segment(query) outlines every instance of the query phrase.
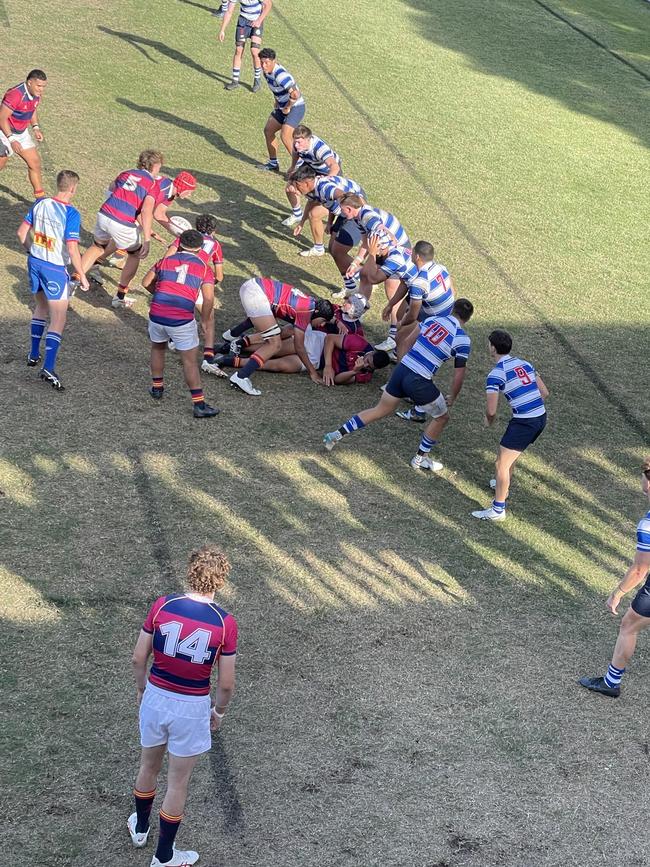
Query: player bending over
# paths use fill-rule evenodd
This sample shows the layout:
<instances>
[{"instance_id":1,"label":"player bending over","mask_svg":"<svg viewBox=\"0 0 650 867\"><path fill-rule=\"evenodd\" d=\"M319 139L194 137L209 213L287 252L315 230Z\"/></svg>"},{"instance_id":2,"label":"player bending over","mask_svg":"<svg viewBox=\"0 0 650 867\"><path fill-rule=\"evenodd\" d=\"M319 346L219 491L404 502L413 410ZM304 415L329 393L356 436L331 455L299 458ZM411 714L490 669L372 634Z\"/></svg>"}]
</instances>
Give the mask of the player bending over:
<instances>
[{"instance_id":1,"label":"player bending over","mask_svg":"<svg viewBox=\"0 0 650 867\"><path fill-rule=\"evenodd\" d=\"M314 135L307 126L299 124L293 132L293 143L292 162L287 174L289 182L284 189L292 209L292 214L281 223L288 227L292 227L301 221L303 214L299 193L291 179L293 172L303 166L307 166L319 175L340 176L342 169L342 162L337 153L321 139ZM321 208L320 219L327 215Z\"/></svg>"},{"instance_id":2,"label":"player bending over","mask_svg":"<svg viewBox=\"0 0 650 867\"><path fill-rule=\"evenodd\" d=\"M154 265L145 276L142 283L143 287L153 294L149 315L149 334L151 342L151 364L152 386L150 390L151 397L158 400L164 396L164 375L165 355L170 338L181 356L186 383L191 393L194 418L206 418L216 416L219 411L205 402L197 361L198 333L194 312L198 297L202 295L201 321L203 330L207 330L214 301L214 276L211 268L200 254L204 238L197 230L188 230L180 236L178 250L166 256Z\"/></svg>"},{"instance_id":3,"label":"player bending over","mask_svg":"<svg viewBox=\"0 0 650 867\"><path fill-rule=\"evenodd\" d=\"M28 272L31 291L35 296L35 305L31 326L31 347L27 357L27 366L34 367L41 361L40 346L49 316L49 326L45 341L45 359L39 376L58 390L62 391L64 387L54 369L66 319L70 293L70 281L66 265L71 264L76 271L81 272L81 258L79 250L80 214L70 203L76 193L79 177L75 171L63 170L57 176L57 195L53 197L42 197L35 202L18 229L18 238L28 252ZM79 283L85 292L89 285L86 277L82 275Z\"/></svg>"},{"instance_id":4,"label":"player bending over","mask_svg":"<svg viewBox=\"0 0 650 867\"><path fill-rule=\"evenodd\" d=\"M264 21L272 7L272 0L240 0L240 10L235 33L235 49L232 68L232 79L223 87L230 92L239 86L243 53L246 41L250 41L250 48L254 71L253 92L258 92L261 86L262 67L259 58ZM220 42L224 42L226 29L232 17L235 5L235 0L223 4L223 20L218 36Z\"/></svg>"},{"instance_id":5,"label":"player bending over","mask_svg":"<svg viewBox=\"0 0 650 867\"><path fill-rule=\"evenodd\" d=\"M274 97L274 108L270 115L264 128L264 133L268 154L268 161L260 167L264 170L278 172L279 166L277 154L276 136L279 130L281 140L291 156L293 151L293 130L300 124L305 113L305 102L296 81L288 71L276 61L276 52L268 47L260 51L259 56L265 79Z\"/></svg>"},{"instance_id":6,"label":"player bending over","mask_svg":"<svg viewBox=\"0 0 650 867\"><path fill-rule=\"evenodd\" d=\"M16 153L27 165L29 179L34 191L34 198L44 197L41 162L36 143L44 140L38 121L37 109L47 84L47 76L43 70L33 69L28 74L25 82L11 88L4 94L0 108L0 170L4 168L9 158ZM34 134L33 138L29 130L30 123Z\"/></svg>"},{"instance_id":7,"label":"player bending over","mask_svg":"<svg viewBox=\"0 0 650 867\"><path fill-rule=\"evenodd\" d=\"M480 519L494 521L504 520L506 516L506 505L514 464L528 447L535 442L545 428L547 419L544 400L550 395L540 376L529 362L510 354L513 340L509 333L497 328L488 337L489 354L496 364L488 375L486 383L486 398L485 425L491 427L496 417L499 395L502 391L512 411L512 417L501 440L496 461L496 479L489 484L495 489L495 496L491 506L486 509L471 512L473 516Z\"/></svg>"}]
</instances>

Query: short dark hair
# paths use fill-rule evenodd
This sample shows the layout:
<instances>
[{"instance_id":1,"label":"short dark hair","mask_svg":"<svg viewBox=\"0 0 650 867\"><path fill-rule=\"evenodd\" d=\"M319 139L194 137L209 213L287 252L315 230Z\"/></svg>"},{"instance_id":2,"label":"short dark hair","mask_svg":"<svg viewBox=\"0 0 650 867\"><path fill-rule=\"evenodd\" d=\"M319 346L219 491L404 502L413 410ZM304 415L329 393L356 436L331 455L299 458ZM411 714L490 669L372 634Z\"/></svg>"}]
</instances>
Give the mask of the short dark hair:
<instances>
[{"instance_id":1,"label":"short dark hair","mask_svg":"<svg viewBox=\"0 0 650 867\"><path fill-rule=\"evenodd\" d=\"M458 317L464 322L468 322L473 314L474 310L473 304L467 299L463 298L459 298L454 303L452 314Z\"/></svg>"},{"instance_id":2,"label":"short dark hair","mask_svg":"<svg viewBox=\"0 0 650 867\"><path fill-rule=\"evenodd\" d=\"M380 369L386 367L390 362L390 357L387 351L379 350L375 350L373 353L373 365L374 369Z\"/></svg>"},{"instance_id":3,"label":"short dark hair","mask_svg":"<svg viewBox=\"0 0 650 867\"><path fill-rule=\"evenodd\" d=\"M276 59L276 53L272 48L265 47L260 51L258 56L260 60L265 59Z\"/></svg>"},{"instance_id":4,"label":"short dark hair","mask_svg":"<svg viewBox=\"0 0 650 867\"><path fill-rule=\"evenodd\" d=\"M292 173L291 179L298 182L305 180L310 180L316 178L317 174L310 166L305 165L300 167Z\"/></svg>"},{"instance_id":5,"label":"short dark hair","mask_svg":"<svg viewBox=\"0 0 650 867\"><path fill-rule=\"evenodd\" d=\"M507 355L511 350L513 341L511 335L503 329L495 329L489 334L488 339L489 343L493 346L498 355Z\"/></svg>"},{"instance_id":6,"label":"short dark hair","mask_svg":"<svg viewBox=\"0 0 650 867\"><path fill-rule=\"evenodd\" d=\"M295 127L292 136L293 138L302 137L310 137L312 134L312 130L305 125L300 124Z\"/></svg>"},{"instance_id":7,"label":"short dark hair","mask_svg":"<svg viewBox=\"0 0 650 867\"><path fill-rule=\"evenodd\" d=\"M433 245L429 241L420 240L415 245L413 249L414 253L427 262L434 260L435 254Z\"/></svg>"},{"instance_id":8,"label":"short dark hair","mask_svg":"<svg viewBox=\"0 0 650 867\"><path fill-rule=\"evenodd\" d=\"M42 70L37 68L32 70L27 74L26 81L37 79L35 80L47 81L47 74Z\"/></svg>"},{"instance_id":9,"label":"short dark hair","mask_svg":"<svg viewBox=\"0 0 650 867\"><path fill-rule=\"evenodd\" d=\"M201 214L196 217L195 224L196 229L203 234L210 235L217 231L218 223L217 218L211 214Z\"/></svg>"},{"instance_id":10,"label":"short dark hair","mask_svg":"<svg viewBox=\"0 0 650 867\"><path fill-rule=\"evenodd\" d=\"M650 481L650 456L643 461L642 467L642 471L645 477Z\"/></svg>"},{"instance_id":11,"label":"short dark hair","mask_svg":"<svg viewBox=\"0 0 650 867\"><path fill-rule=\"evenodd\" d=\"M334 306L328 299L317 299L316 302L314 311L312 314L311 319L322 317L328 322L332 320L335 314Z\"/></svg>"},{"instance_id":12,"label":"short dark hair","mask_svg":"<svg viewBox=\"0 0 650 867\"><path fill-rule=\"evenodd\" d=\"M58 173L56 178L57 190L60 192L65 192L70 190L72 186L79 182L79 175L72 170L63 170Z\"/></svg>"},{"instance_id":13,"label":"short dark hair","mask_svg":"<svg viewBox=\"0 0 650 867\"><path fill-rule=\"evenodd\" d=\"M183 231L179 238L180 247L184 249L195 250L201 248L203 243L202 233L194 229Z\"/></svg>"}]
</instances>

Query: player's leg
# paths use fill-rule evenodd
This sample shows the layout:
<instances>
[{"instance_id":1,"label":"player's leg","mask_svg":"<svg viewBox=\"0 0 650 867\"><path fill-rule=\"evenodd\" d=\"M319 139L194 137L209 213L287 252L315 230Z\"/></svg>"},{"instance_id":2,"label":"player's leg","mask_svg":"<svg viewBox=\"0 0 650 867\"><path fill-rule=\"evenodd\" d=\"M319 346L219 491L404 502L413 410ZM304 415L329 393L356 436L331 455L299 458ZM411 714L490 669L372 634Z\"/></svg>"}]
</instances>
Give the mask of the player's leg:
<instances>
[{"instance_id":1,"label":"player's leg","mask_svg":"<svg viewBox=\"0 0 650 867\"><path fill-rule=\"evenodd\" d=\"M293 134L296 124L289 121L289 117L281 126L280 133L280 137L290 157L293 155Z\"/></svg>"},{"instance_id":2,"label":"player's leg","mask_svg":"<svg viewBox=\"0 0 650 867\"><path fill-rule=\"evenodd\" d=\"M131 298L127 298L131 282L135 276L141 261L138 250L127 250L127 254L126 261L121 271L116 294L112 300L112 306L130 308L136 302Z\"/></svg>"},{"instance_id":3,"label":"player's leg","mask_svg":"<svg viewBox=\"0 0 650 867\"><path fill-rule=\"evenodd\" d=\"M308 218L313 241L313 246L309 249L300 251L301 257L318 257L323 256L325 252L324 239L324 220L328 213L327 209L321 205L316 205L308 210Z\"/></svg>"},{"instance_id":4,"label":"player's leg","mask_svg":"<svg viewBox=\"0 0 650 867\"><path fill-rule=\"evenodd\" d=\"M396 305L391 310L390 325L387 339L381 343L377 345L377 349L391 352L397 348L397 326L398 318ZM384 288L387 300L390 302L402 283L400 278L390 277L384 281Z\"/></svg>"},{"instance_id":5,"label":"player's leg","mask_svg":"<svg viewBox=\"0 0 650 867\"><path fill-rule=\"evenodd\" d=\"M28 260L28 274L30 285L30 289L36 299L32 319L30 325L30 334L31 344L27 359L28 366L36 366L41 359L40 347L42 338L46 328L49 311L48 302L40 272L39 262L30 256Z\"/></svg>"},{"instance_id":6,"label":"player's leg","mask_svg":"<svg viewBox=\"0 0 650 867\"><path fill-rule=\"evenodd\" d=\"M360 230L354 221L347 220L341 216L334 221L328 246L328 250L335 262L343 280L343 291L334 294L334 298L341 298L356 292L358 288L358 275L347 277L346 272L352 262L351 251L361 240Z\"/></svg>"},{"instance_id":7,"label":"player's leg","mask_svg":"<svg viewBox=\"0 0 650 867\"><path fill-rule=\"evenodd\" d=\"M586 688L611 697L618 697L620 693L620 685L627 666L635 651L639 633L650 627L650 596L647 585L643 585L637 593L622 620L611 661L604 676L582 677L579 681L580 685Z\"/></svg>"},{"instance_id":8,"label":"player's leg","mask_svg":"<svg viewBox=\"0 0 650 867\"><path fill-rule=\"evenodd\" d=\"M244 28L237 26L235 36L235 49L233 57L231 81L225 85L225 90L234 90L239 86L243 53L245 42L245 37Z\"/></svg>"},{"instance_id":9,"label":"player's leg","mask_svg":"<svg viewBox=\"0 0 650 867\"><path fill-rule=\"evenodd\" d=\"M250 377L257 370L280 349L281 341L281 329L274 317L269 300L260 285L252 278L243 283L240 289L240 300L254 331L260 333L264 341L247 360L244 366L233 374L230 378L232 384L252 396L258 396L261 392L253 387Z\"/></svg>"},{"instance_id":10,"label":"player's leg","mask_svg":"<svg viewBox=\"0 0 650 867\"><path fill-rule=\"evenodd\" d=\"M264 128L264 135L269 158L264 167L268 170L275 171L279 171L279 166L277 156L277 151L276 138L278 131L282 128L283 124L274 116L275 112L269 116Z\"/></svg>"},{"instance_id":11,"label":"player's leg","mask_svg":"<svg viewBox=\"0 0 650 867\"><path fill-rule=\"evenodd\" d=\"M55 371L57 356L61 345L63 332L66 320L69 301L68 296L68 274L62 267L60 271L55 268L43 265L43 282L48 281L43 291L47 299L49 324L45 339L45 354L40 376L58 390L63 390L63 386Z\"/></svg>"},{"instance_id":12,"label":"player's leg","mask_svg":"<svg viewBox=\"0 0 650 867\"><path fill-rule=\"evenodd\" d=\"M332 449L336 443L349 434L362 429L371 423L391 414L395 411L400 402L401 398L393 396L384 390L379 402L374 407L364 410L353 416L341 425L337 430L326 433L323 439L323 443L328 450Z\"/></svg>"},{"instance_id":13,"label":"player's leg","mask_svg":"<svg viewBox=\"0 0 650 867\"><path fill-rule=\"evenodd\" d=\"M262 69L259 57L259 52L261 48L261 40L262 28L256 28L251 32L250 45L250 51L253 64L254 78L253 87L252 89L254 93L259 91L261 87L261 83Z\"/></svg>"},{"instance_id":14,"label":"player's leg","mask_svg":"<svg viewBox=\"0 0 650 867\"><path fill-rule=\"evenodd\" d=\"M0 156L0 171L6 167L9 157L7 156Z\"/></svg>"},{"instance_id":15,"label":"player's leg","mask_svg":"<svg viewBox=\"0 0 650 867\"><path fill-rule=\"evenodd\" d=\"M492 505L486 509L472 512L472 516L487 520L503 520L505 516L506 501L508 496L512 466L522 454L523 449L512 449L501 444L497 453L496 466L496 482L494 499Z\"/></svg>"},{"instance_id":16,"label":"player's leg","mask_svg":"<svg viewBox=\"0 0 650 867\"><path fill-rule=\"evenodd\" d=\"M368 259L362 267L359 277L359 292L369 300L372 293L373 286L384 282L387 278L385 272L372 259Z\"/></svg>"},{"instance_id":17,"label":"player's leg","mask_svg":"<svg viewBox=\"0 0 650 867\"><path fill-rule=\"evenodd\" d=\"M35 198L44 195L42 172L42 166L40 156L36 147L31 147L23 150L19 154L27 165L29 179L34 191Z\"/></svg>"},{"instance_id":18,"label":"player's leg","mask_svg":"<svg viewBox=\"0 0 650 867\"><path fill-rule=\"evenodd\" d=\"M283 225L290 227L296 225L302 219L303 213L303 209L301 203L301 198L293 184L290 181L285 188L285 193L286 195L292 210L292 215L283 221Z\"/></svg>"},{"instance_id":19,"label":"player's leg","mask_svg":"<svg viewBox=\"0 0 650 867\"><path fill-rule=\"evenodd\" d=\"M156 793L157 781L168 745L163 744L158 746L142 748L140 764L133 792L135 804L135 813L130 816L127 824L134 845L140 848L146 844L149 832L151 810Z\"/></svg>"},{"instance_id":20,"label":"player's leg","mask_svg":"<svg viewBox=\"0 0 650 867\"><path fill-rule=\"evenodd\" d=\"M304 367L298 356L294 354L288 354L283 357L274 357L265 362L264 370L270 372L293 374L301 373Z\"/></svg>"},{"instance_id":21,"label":"player's leg","mask_svg":"<svg viewBox=\"0 0 650 867\"><path fill-rule=\"evenodd\" d=\"M177 756L170 753L169 757L167 787L160 812L160 829L158 843L155 856L159 864L165 865L172 860L175 850L174 843L183 816L189 783L193 770L200 756ZM185 852L182 864L193 864L199 858L196 852Z\"/></svg>"},{"instance_id":22,"label":"player's leg","mask_svg":"<svg viewBox=\"0 0 650 867\"><path fill-rule=\"evenodd\" d=\"M185 380L191 395L194 416L198 418L206 418L215 416L220 411L206 404L201 381L198 360L198 332L196 321L192 320L189 324L168 329L181 358Z\"/></svg>"},{"instance_id":23,"label":"player's leg","mask_svg":"<svg viewBox=\"0 0 650 867\"><path fill-rule=\"evenodd\" d=\"M162 399L164 392L164 378L165 356L168 345L168 337L164 327L150 321L149 324L149 334L151 341L150 366L152 385L150 389L150 393L153 399Z\"/></svg>"},{"instance_id":24,"label":"player's leg","mask_svg":"<svg viewBox=\"0 0 650 867\"><path fill-rule=\"evenodd\" d=\"M419 328L419 324L416 322L399 329L398 328L396 354L399 361L405 353L405 347L413 333L413 331Z\"/></svg>"},{"instance_id":25,"label":"player's leg","mask_svg":"<svg viewBox=\"0 0 650 867\"><path fill-rule=\"evenodd\" d=\"M430 454L433 448L437 444L444 429L449 421L449 414L445 398L434 384L430 383L426 387L432 387L437 395L433 400L427 401L421 392L414 396L415 401L421 405L424 412L432 417L430 422L425 429L422 435L416 456L411 460L411 466L418 471L431 472L439 472L443 467L442 463L431 458Z\"/></svg>"}]
</instances>

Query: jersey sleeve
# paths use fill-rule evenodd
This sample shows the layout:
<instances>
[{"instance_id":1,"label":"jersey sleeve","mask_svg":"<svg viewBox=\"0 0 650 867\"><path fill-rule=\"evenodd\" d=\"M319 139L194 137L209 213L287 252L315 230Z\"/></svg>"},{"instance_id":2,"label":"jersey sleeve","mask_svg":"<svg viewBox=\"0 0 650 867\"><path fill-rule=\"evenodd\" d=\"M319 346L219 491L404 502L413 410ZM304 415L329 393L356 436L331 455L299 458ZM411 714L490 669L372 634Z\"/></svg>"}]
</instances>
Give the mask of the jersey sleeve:
<instances>
[{"instance_id":1,"label":"jersey sleeve","mask_svg":"<svg viewBox=\"0 0 650 867\"><path fill-rule=\"evenodd\" d=\"M310 324L311 320L312 310L297 310L295 316L294 327L304 332Z\"/></svg>"},{"instance_id":2,"label":"jersey sleeve","mask_svg":"<svg viewBox=\"0 0 650 867\"><path fill-rule=\"evenodd\" d=\"M222 248L219 242L215 240L213 249L210 260L213 265L223 264L223 255Z\"/></svg>"},{"instance_id":3,"label":"jersey sleeve","mask_svg":"<svg viewBox=\"0 0 650 867\"><path fill-rule=\"evenodd\" d=\"M27 223L28 225L32 226L34 221L33 211L34 209L34 205L32 205L32 206L29 210L24 218L23 222Z\"/></svg>"},{"instance_id":4,"label":"jersey sleeve","mask_svg":"<svg viewBox=\"0 0 650 867\"><path fill-rule=\"evenodd\" d=\"M234 655L237 649L238 631L238 625L236 619L230 614L225 618L224 625L224 639L221 651L221 654L225 656Z\"/></svg>"},{"instance_id":5,"label":"jersey sleeve","mask_svg":"<svg viewBox=\"0 0 650 867\"><path fill-rule=\"evenodd\" d=\"M462 335L457 335L453 348L453 355L457 360L461 360L465 362L468 361L471 350L471 342L469 336L463 333Z\"/></svg>"},{"instance_id":6,"label":"jersey sleeve","mask_svg":"<svg viewBox=\"0 0 650 867\"><path fill-rule=\"evenodd\" d=\"M505 373L501 370L495 367L489 373L486 380L486 392L496 392L501 391L504 389L506 381Z\"/></svg>"},{"instance_id":7,"label":"jersey sleeve","mask_svg":"<svg viewBox=\"0 0 650 867\"><path fill-rule=\"evenodd\" d=\"M407 282L409 297L411 300L422 301L425 297L428 291L428 284L427 279L419 276Z\"/></svg>"},{"instance_id":8,"label":"jersey sleeve","mask_svg":"<svg viewBox=\"0 0 650 867\"><path fill-rule=\"evenodd\" d=\"M69 207L67 210L67 215L64 233L64 241L80 241L81 218L80 213L75 208Z\"/></svg>"},{"instance_id":9,"label":"jersey sleeve","mask_svg":"<svg viewBox=\"0 0 650 867\"><path fill-rule=\"evenodd\" d=\"M650 519L643 519L638 523L636 534L637 540L636 551L643 553L650 553Z\"/></svg>"},{"instance_id":10,"label":"jersey sleeve","mask_svg":"<svg viewBox=\"0 0 650 867\"><path fill-rule=\"evenodd\" d=\"M19 106L20 102L20 98L19 94L16 89L11 89L5 93L2 100L2 104L6 105L8 107L13 111Z\"/></svg>"},{"instance_id":11,"label":"jersey sleeve","mask_svg":"<svg viewBox=\"0 0 650 867\"><path fill-rule=\"evenodd\" d=\"M214 273L210 267L207 264L204 269L204 273L202 279L202 284L210 284L214 285L215 281Z\"/></svg>"},{"instance_id":12,"label":"jersey sleeve","mask_svg":"<svg viewBox=\"0 0 650 867\"><path fill-rule=\"evenodd\" d=\"M153 634L155 630L155 617L160 609L165 600L165 597L159 597L152 605L142 626L142 630L150 634Z\"/></svg>"}]
</instances>

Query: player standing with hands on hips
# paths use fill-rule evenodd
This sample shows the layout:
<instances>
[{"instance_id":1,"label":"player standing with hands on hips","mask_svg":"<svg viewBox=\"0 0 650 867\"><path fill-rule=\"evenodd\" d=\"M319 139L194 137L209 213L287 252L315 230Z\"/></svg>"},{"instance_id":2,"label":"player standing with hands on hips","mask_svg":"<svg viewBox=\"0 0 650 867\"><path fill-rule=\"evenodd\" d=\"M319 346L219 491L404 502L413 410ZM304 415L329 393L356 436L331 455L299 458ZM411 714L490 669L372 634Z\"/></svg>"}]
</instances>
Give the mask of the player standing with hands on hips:
<instances>
[{"instance_id":1,"label":"player standing with hands on hips","mask_svg":"<svg viewBox=\"0 0 650 867\"><path fill-rule=\"evenodd\" d=\"M234 691L238 625L232 615L214 602L215 593L223 588L230 572L230 564L225 554L216 546L206 545L190 555L186 580L187 592L162 596L154 602L145 620L135 647L132 660L136 683L142 753L134 791L136 811L128 818L127 826L133 845L140 849L147 844L150 828L150 817L158 779L165 753L169 754L167 787L160 811L158 844L150 867L190 867L200 858L198 852L176 850L174 842L183 814L190 777L199 757L211 749L211 732L219 729ZM219 673L214 702L210 698L210 677L215 667ZM153 660L147 679L147 663L152 654Z\"/></svg>"}]
</instances>

